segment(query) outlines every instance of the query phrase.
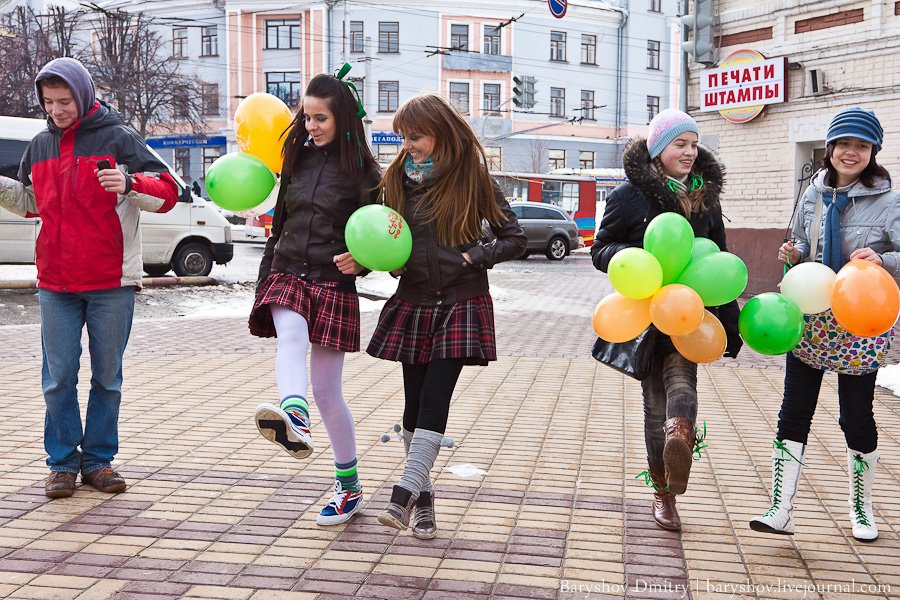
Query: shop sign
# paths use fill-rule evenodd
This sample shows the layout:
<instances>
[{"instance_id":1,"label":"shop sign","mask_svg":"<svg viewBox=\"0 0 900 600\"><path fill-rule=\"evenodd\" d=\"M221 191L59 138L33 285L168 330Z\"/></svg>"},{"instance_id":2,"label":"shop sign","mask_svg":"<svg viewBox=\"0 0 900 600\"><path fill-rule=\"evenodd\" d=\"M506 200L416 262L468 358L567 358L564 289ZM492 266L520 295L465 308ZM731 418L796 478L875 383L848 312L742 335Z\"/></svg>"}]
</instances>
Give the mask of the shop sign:
<instances>
[{"instance_id":1,"label":"shop sign","mask_svg":"<svg viewBox=\"0 0 900 600\"><path fill-rule=\"evenodd\" d=\"M741 49L731 53L722 61L717 69L708 70L700 72L700 111L718 111L725 119L734 123L746 123L761 114L767 105L786 102L788 98L787 81L787 57L768 59L755 50Z\"/></svg>"}]
</instances>

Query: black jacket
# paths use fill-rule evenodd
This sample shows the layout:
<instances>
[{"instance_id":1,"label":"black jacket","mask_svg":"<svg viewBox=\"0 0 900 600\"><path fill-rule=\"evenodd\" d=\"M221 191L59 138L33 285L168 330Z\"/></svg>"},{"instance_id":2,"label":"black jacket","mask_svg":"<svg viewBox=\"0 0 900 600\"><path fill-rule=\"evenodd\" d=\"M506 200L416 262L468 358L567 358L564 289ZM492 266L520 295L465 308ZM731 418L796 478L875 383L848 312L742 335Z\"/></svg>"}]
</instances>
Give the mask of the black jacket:
<instances>
[{"instance_id":1,"label":"black jacket","mask_svg":"<svg viewBox=\"0 0 900 600\"><path fill-rule=\"evenodd\" d=\"M441 246L436 241L434 225L427 220L427 210L422 205L422 196L426 188L404 177L404 217L409 224L412 236L412 252L400 278L396 294L399 298L414 304L451 304L486 294L489 290L487 271L497 263L516 258L524 252L526 245L525 235L501 190L495 185L495 200L506 220L500 227L490 227L495 239L482 238L454 247ZM468 252L473 264L467 263L462 252Z\"/></svg>"},{"instance_id":2,"label":"black jacket","mask_svg":"<svg viewBox=\"0 0 900 600\"><path fill-rule=\"evenodd\" d=\"M591 250L592 262L597 269L606 272L613 256L622 249L630 247L642 247L645 230L652 219L664 212L680 212L676 194L666 187L662 179L653 168L645 140L636 138L626 148L623 155L623 167L628 181L618 187L608 196L605 211ZM715 242L721 251L727 251L725 232L720 200L724 179L724 169L709 150L699 146L695 167L703 178L706 210L702 213L692 215L689 221L696 237L705 237ZM737 322L739 311L737 301L710 310L721 320L728 338L726 356L735 357L743 343L738 333ZM659 337L664 338L663 348L671 348L671 342L664 336Z\"/></svg>"},{"instance_id":3,"label":"black jacket","mask_svg":"<svg viewBox=\"0 0 900 600\"><path fill-rule=\"evenodd\" d=\"M271 234L262 257L257 284L257 290L271 271L285 272L310 281L336 281L345 284L342 289L355 290L355 276L342 274L333 262L333 256L347 252L344 234L345 225L351 214L361 206L373 203L378 199L379 174L374 170L356 178L347 177L341 169L339 154L329 146L321 149L314 146L309 146L303 150L298 166L288 176L284 176L275 208Z\"/></svg>"}]
</instances>

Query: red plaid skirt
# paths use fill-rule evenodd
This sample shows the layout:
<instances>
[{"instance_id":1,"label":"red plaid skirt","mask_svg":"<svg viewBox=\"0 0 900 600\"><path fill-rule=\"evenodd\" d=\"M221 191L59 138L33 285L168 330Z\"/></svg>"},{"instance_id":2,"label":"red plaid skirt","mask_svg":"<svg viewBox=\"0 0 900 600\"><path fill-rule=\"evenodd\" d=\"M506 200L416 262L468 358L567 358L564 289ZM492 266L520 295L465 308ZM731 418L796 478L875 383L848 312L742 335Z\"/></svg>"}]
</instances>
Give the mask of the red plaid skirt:
<instances>
[{"instance_id":1,"label":"red plaid skirt","mask_svg":"<svg viewBox=\"0 0 900 600\"><path fill-rule=\"evenodd\" d=\"M273 337L277 335L270 309L272 304L291 309L305 318L308 323L311 343L345 352L356 352L360 350L360 316L358 295L353 292L337 290L338 282L320 281L312 283L287 273L271 272L257 295L249 319L250 334L260 337Z\"/></svg>"},{"instance_id":2,"label":"red plaid skirt","mask_svg":"<svg viewBox=\"0 0 900 600\"><path fill-rule=\"evenodd\" d=\"M466 365L485 365L490 361L496 360L496 344L492 301L490 295L485 295L448 305L416 305L393 296L383 308L375 331L366 351L374 357L411 364L426 364L435 359L466 359Z\"/></svg>"}]
</instances>

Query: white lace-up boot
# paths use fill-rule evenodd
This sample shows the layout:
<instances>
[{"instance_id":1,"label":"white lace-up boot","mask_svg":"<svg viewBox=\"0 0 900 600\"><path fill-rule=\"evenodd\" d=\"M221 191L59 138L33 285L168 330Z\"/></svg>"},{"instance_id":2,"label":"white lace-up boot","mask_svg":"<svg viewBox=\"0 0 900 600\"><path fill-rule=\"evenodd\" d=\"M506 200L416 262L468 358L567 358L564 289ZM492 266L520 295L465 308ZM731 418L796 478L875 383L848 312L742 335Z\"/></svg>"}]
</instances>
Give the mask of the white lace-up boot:
<instances>
[{"instance_id":1,"label":"white lace-up boot","mask_svg":"<svg viewBox=\"0 0 900 600\"><path fill-rule=\"evenodd\" d=\"M880 456L877 450L866 454L853 450L848 447L849 491L850 520L852 525L852 533L854 538L860 541L867 542L874 541L878 536L878 531L874 519L872 503L872 491L876 466Z\"/></svg>"},{"instance_id":2,"label":"white lace-up boot","mask_svg":"<svg viewBox=\"0 0 900 600\"><path fill-rule=\"evenodd\" d=\"M755 531L786 535L792 535L795 529L795 525L792 514L794 496L797 492L802 466L802 460L806 445L788 439L782 441L775 439L773 443L772 502L771 507L761 516L750 521L750 527Z\"/></svg>"}]
</instances>

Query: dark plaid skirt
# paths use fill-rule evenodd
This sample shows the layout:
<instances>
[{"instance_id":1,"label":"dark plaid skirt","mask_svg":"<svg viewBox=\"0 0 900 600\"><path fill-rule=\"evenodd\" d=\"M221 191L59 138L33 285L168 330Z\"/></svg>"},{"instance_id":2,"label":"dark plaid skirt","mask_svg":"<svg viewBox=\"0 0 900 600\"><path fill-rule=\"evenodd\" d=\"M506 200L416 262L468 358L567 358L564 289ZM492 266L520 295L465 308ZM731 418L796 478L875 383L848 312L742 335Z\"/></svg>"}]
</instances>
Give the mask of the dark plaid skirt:
<instances>
[{"instance_id":1,"label":"dark plaid skirt","mask_svg":"<svg viewBox=\"0 0 900 600\"><path fill-rule=\"evenodd\" d=\"M273 337L277 335L270 309L272 304L291 309L305 318L308 323L311 343L345 352L356 352L360 350L360 316L358 294L352 292L335 289L340 283L326 281L310 282L286 273L272 271L257 294L249 320L250 334L260 337Z\"/></svg>"},{"instance_id":2,"label":"dark plaid skirt","mask_svg":"<svg viewBox=\"0 0 900 600\"><path fill-rule=\"evenodd\" d=\"M435 359L466 359L466 365L485 365L490 361L496 360L496 347L492 300L488 294L453 304L437 306L412 304L394 296L388 300L380 315L377 327L366 351L374 357L411 364L426 364Z\"/></svg>"}]
</instances>

